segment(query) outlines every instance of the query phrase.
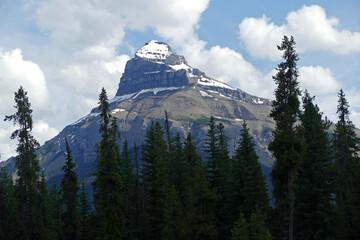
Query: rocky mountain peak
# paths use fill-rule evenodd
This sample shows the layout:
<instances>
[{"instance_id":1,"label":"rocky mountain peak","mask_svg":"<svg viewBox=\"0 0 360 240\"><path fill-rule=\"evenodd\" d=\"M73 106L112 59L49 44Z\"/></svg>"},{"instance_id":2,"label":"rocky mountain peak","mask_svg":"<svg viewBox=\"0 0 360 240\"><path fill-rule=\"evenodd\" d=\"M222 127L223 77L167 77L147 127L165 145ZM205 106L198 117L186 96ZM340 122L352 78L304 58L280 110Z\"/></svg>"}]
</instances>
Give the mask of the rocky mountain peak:
<instances>
[{"instance_id":1,"label":"rocky mountain peak","mask_svg":"<svg viewBox=\"0 0 360 240\"><path fill-rule=\"evenodd\" d=\"M219 93L222 97L258 104L265 104L270 105L270 101L250 95L238 89L232 87L208 76L203 72L188 65L184 57L173 52L171 48L167 43L151 40L145 44L142 48L135 53L135 57L128 61L126 65L125 70L120 80L119 87L116 95L116 99L124 99L130 96L138 96L144 93L155 93L165 91L174 91L188 87L192 87L196 86L202 89L201 92L203 96L207 97L211 95L207 91Z\"/></svg>"},{"instance_id":2,"label":"rocky mountain peak","mask_svg":"<svg viewBox=\"0 0 360 240\"><path fill-rule=\"evenodd\" d=\"M168 58L172 53L172 49L171 48L168 44L154 40L150 40L152 41L147 42L142 48L135 53L135 57L137 57L152 60L164 60Z\"/></svg>"}]
</instances>

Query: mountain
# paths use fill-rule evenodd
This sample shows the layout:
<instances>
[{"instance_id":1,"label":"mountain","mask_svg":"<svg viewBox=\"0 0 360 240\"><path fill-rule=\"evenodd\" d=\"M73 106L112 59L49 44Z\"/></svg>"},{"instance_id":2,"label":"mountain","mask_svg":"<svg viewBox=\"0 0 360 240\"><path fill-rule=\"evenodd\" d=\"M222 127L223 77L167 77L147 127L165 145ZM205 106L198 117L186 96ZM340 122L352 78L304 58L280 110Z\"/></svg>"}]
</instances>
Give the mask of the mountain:
<instances>
[{"instance_id":1,"label":"mountain","mask_svg":"<svg viewBox=\"0 0 360 240\"><path fill-rule=\"evenodd\" d=\"M173 52L170 46L164 43L153 40L144 45L126 65L124 73L121 78L116 95L110 102L111 115L117 117L122 136L122 140L127 139L130 145L141 146L147 129L152 121L158 121L163 124L166 110L169 116L170 130L172 135L179 133L183 137L191 132L200 154L204 156L202 152L209 117L214 116L217 121L222 122L225 126L226 133L229 138L229 150L233 153L238 141L242 124L245 119L256 144L256 149L265 173L268 177L273 161L267 149L274 123L269 117L271 106L270 100L248 94L243 91L211 78L201 71L188 65L184 57ZM90 113L77 121L65 127L58 135L41 146L39 150L40 164L49 182L60 180L62 173L61 169L64 163L65 137L69 142L77 167L77 171L80 180L91 181L90 174L93 170L96 157L95 148L96 143L100 141L99 131L99 112L96 106ZM7 166L10 170L14 168L14 160L9 160L1 164Z\"/></svg>"}]
</instances>

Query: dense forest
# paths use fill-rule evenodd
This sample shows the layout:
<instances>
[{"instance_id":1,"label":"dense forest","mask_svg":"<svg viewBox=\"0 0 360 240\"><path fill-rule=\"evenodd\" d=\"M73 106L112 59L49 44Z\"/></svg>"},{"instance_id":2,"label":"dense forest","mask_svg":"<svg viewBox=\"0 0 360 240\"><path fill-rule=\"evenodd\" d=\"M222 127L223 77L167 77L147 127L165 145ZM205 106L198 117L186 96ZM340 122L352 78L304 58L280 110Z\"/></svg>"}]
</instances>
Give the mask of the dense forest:
<instances>
[{"instance_id":1,"label":"dense forest","mask_svg":"<svg viewBox=\"0 0 360 240\"><path fill-rule=\"evenodd\" d=\"M278 48L283 54L283 60L276 69L277 73L273 78L277 86L270 116L275 120L275 127L269 148L275 161L271 175L274 190L269 194L249 129L244 121L238 146L233 156L229 155L225 126L210 116L204 149L197 149L190 134L183 140L179 134L172 135L166 113L164 126L157 122L152 122L148 129L142 146L134 146L134 152L129 152L130 145L124 138L122 146L117 145L121 136L116 119L109 112L109 102L104 88L99 95L100 129L101 140L97 145L96 171L90 173L94 180L92 184L93 196L89 196L74 170L76 165L66 139L65 163L62 169L64 173L60 186L54 184L49 190L35 151L40 146L32 134L33 125L31 105L26 92L21 86L15 94L15 114L5 117L5 121L12 121L17 127L10 139L18 139L16 163L17 176L14 180L3 167L0 171L0 239L49 239L64 240L97 239L195 239L263 240L278 239L360 239L360 140L355 133L355 127L349 118L349 105L342 90L338 92L337 121L334 132L329 130L332 123L324 118L310 93L300 91L297 66L298 57L293 37L284 36L282 43ZM207 156L204 160L197 154L203 150Z\"/></svg>"}]
</instances>

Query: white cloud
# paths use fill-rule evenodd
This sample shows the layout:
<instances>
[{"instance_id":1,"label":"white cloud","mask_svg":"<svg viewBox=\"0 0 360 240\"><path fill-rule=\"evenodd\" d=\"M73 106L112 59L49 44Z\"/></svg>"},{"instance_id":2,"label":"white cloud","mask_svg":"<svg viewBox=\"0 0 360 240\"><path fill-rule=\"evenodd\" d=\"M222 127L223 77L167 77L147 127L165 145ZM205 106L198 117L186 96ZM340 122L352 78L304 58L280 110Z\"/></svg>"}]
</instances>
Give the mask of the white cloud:
<instances>
[{"instance_id":1,"label":"white cloud","mask_svg":"<svg viewBox=\"0 0 360 240\"><path fill-rule=\"evenodd\" d=\"M0 79L0 110L3 115L1 117L1 121L4 117L4 115L10 115L15 112L14 103L14 92L16 92L20 86L23 86L29 98L30 103L35 115L40 112L46 112L49 105L50 94L47 85L45 77L43 72L37 64L30 60L24 60L21 49L15 49L11 51L5 51L0 48L0 70L1 74ZM10 140L10 137L15 128L12 123L0 121L0 152L2 156L1 160L5 160L9 157L15 155L16 140ZM45 122L41 120L37 120L34 127L34 136L39 139L41 143L58 133L56 129L51 127ZM39 119L36 115L35 119Z\"/></svg>"},{"instance_id":2,"label":"white cloud","mask_svg":"<svg viewBox=\"0 0 360 240\"><path fill-rule=\"evenodd\" d=\"M298 52L314 51L319 50L326 51L330 51L337 54L351 54L355 52L360 52L360 32L353 32L346 30L338 30L339 20L334 17L327 17L325 10L321 7L317 5L308 6L304 5L301 9L289 13L286 18L287 23L280 26L275 25L272 21L264 15L262 18L245 18L239 25L239 37L244 43L247 50L254 56L260 58L268 58L272 60L276 60L280 59L281 55L275 46L280 45L283 35L293 35L297 43Z\"/></svg>"},{"instance_id":3,"label":"white cloud","mask_svg":"<svg viewBox=\"0 0 360 240\"><path fill-rule=\"evenodd\" d=\"M44 142L52 138L58 134L59 132L58 130L50 126L49 125L49 124L41 120L39 120L34 124L33 133L34 136L38 141L41 145L45 143Z\"/></svg>"},{"instance_id":4,"label":"white cloud","mask_svg":"<svg viewBox=\"0 0 360 240\"><path fill-rule=\"evenodd\" d=\"M6 160L10 157L16 155L16 150L15 152L16 146L16 145L14 141L9 139L12 133L15 129L13 125L9 123L5 124L2 123L0 129L0 154L0 162Z\"/></svg>"},{"instance_id":5,"label":"white cloud","mask_svg":"<svg viewBox=\"0 0 360 240\"><path fill-rule=\"evenodd\" d=\"M29 60L24 60L20 49L16 49L7 52L0 49L0 108L1 112L7 112L6 109L12 108L13 104L13 100L14 92L18 90L19 86L22 85L27 92L31 103L33 104L33 109L38 109L44 107L48 100L49 94L47 87L45 78L43 73L39 66L35 63Z\"/></svg>"},{"instance_id":6,"label":"white cloud","mask_svg":"<svg viewBox=\"0 0 360 240\"><path fill-rule=\"evenodd\" d=\"M272 79L265 78L265 76L260 72L250 63L245 60L241 54L229 48L225 47L215 46L207 50L204 43L199 40L198 44L192 44L184 46L180 51L185 55L189 64L203 71L209 76L237 87L249 93L264 97L270 97L273 91L273 87L274 85Z\"/></svg>"},{"instance_id":7,"label":"white cloud","mask_svg":"<svg viewBox=\"0 0 360 240\"><path fill-rule=\"evenodd\" d=\"M198 28L198 22L202 13L208 6L210 0L201 0L197 1L187 0L172 1L164 0L142 1L144 0L120 1L99 0L91 1L59 0L41 0L37 12L37 23L44 31L49 33L53 43L60 46L72 49L95 46L101 44L107 47L111 48L121 44L125 35L124 30L126 28L143 31L149 28L153 28L157 34L167 39L175 40L184 39L194 35L194 29Z\"/></svg>"},{"instance_id":8,"label":"white cloud","mask_svg":"<svg viewBox=\"0 0 360 240\"><path fill-rule=\"evenodd\" d=\"M53 65L48 78L48 83L55 95L61 96L60 104L53 104L52 111L57 112L65 112L72 121L89 112L91 108L96 106L101 86L106 88L109 98L113 97L116 91L128 57L127 55L117 56L116 48L124 44L125 29L144 31L151 29L158 35L174 44L180 46L185 41L196 38L195 31L198 27L198 23L202 13L208 6L209 0L192 1L188 0L172 1L162 0L146 1L140 0L124 1L97 0L93 1L87 0L83 1L67 0L41 0L36 11L36 21L38 25L51 39L49 49L57 49L61 52L67 52L67 55L57 55L54 50L52 59L48 59L49 53L45 52L47 65L50 61Z\"/></svg>"},{"instance_id":9,"label":"white cloud","mask_svg":"<svg viewBox=\"0 0 360 240\"><path fill-rule=\"evenodd\" d=\"M307 89L311 93L316 95L321 94L336 93L340 89L340 85L336 79L334 78L333 74L329 68L324 68L320 66L304 66L299 68L299 81L302 89Z\"/></svg>"},{"instance_id":10,"label":"white cloud","mask_svg":"<svg viewBox=\"0 0 360 240\"><path fill-rule=\"evenodd\" d=\"M68 91L69 95L65 102L67 106L66 112L68 111L78 118L89 112L92 108L97 106L98 96L102 87L106 88L109 99L110 98L114 97L119 84L119 80L124 70L126 63L130 58L126 55L114 56L108 60L104 60L99 57L97 61L90 58L86 61L85 60L79 61L75 60L73 64L66 67L60 70L60 74L63 81L61 84L64 91ZM73 105L75 101L77 105ZM81 59L84 56L80 56Z\"/></svg>"}]
</instances>

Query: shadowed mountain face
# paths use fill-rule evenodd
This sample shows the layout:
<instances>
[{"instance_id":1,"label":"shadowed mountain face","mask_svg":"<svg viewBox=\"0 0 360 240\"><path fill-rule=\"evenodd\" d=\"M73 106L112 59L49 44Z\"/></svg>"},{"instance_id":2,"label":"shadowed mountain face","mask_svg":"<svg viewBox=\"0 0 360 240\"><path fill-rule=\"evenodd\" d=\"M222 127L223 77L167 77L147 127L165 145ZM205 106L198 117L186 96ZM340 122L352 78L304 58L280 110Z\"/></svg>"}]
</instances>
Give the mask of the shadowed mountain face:
<instances>
[{"instance_id":1,"label":"shadowed mountain face","mask_svg":"<svg viewBox=\"0 0 360 240\"><path fill-rule=\"evenodd\" d=\"M200 156L206 157L202 151L209 117L214 116L216 120L224 124L229 141L229 151L233 153L239 139L242 122L246 120L256 145L256 149L267 177L273 162L267 149L271 137L271 130L274 126L274 122L268 117L271 109L271 102L266 99L250 95L240 90L229 86L208 76L203 72L188 65L184 57L175 54L167 44L152 40L136 53L134 58L127 62L124 73L120 80L119 87L115 97L110 100L111 114L118 119L122 137L121 141L127 139L130 146L136 145L141 146L147 129L152 120L157 121L163 124L165 117L164 110L168 113L170 124L170 131L173 136L179 133L184 138L190 131L198 148ZM80 180L91 181L89 175L93 170L96 157L95 146L100 139L99 132L99 113L96 106L89 114L67 126L55 137L44 144L39 151L40 163L49 182L61 180L62 174L61 169L65 160L64 154L65 150L65 138L68 139L77 167ZM11 171L13 160L9 160L5 163Z\"/></svg>"}]
</instances>

